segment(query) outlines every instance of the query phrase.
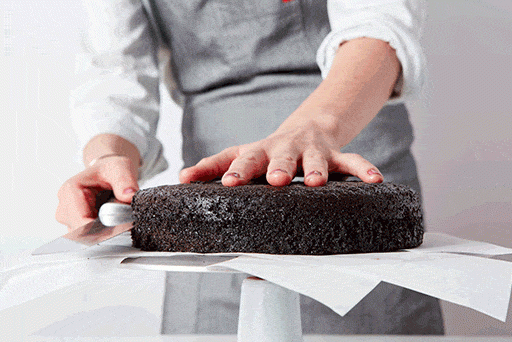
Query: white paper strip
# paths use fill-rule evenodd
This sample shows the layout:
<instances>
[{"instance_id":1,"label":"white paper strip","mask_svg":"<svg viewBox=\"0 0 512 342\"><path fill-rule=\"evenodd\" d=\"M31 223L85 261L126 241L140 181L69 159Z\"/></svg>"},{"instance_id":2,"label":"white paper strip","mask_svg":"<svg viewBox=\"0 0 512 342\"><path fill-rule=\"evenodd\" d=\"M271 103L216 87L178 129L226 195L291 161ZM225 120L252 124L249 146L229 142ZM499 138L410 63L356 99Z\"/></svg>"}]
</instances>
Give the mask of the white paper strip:
<instances>
[{"instance_id":1,"label":"white paper strip","mask_svg":"<svg viewBox=\"0 0 512 342\"><path fill-rule=\"evenodd\" d=\"M356 272L347 271L330 265L319 266L315 265L310 266L302 264L277 260L259 258L248 256L243 256L221 263L222 267L230 268L253 275L310 297L328 306L342 316L349 311L380 283L380 278L371 276L365 277Z\"/></svg>"},{"instance_id":2,"label":"white paper strip","mask_svg":"<svg viewBox=\"0 0 512 342\"><path fill-rule=\"evenodd\" d=\"M348 265L349 260L345 258L339 258L335 264L341 267L359 271L362 274L375 276L387 282L477 310L502 321L506 320L508 305L510 298L512 279L512 263L471 256L435 253L404 253L400 255L393 253L376 255L371 258L361 255L356 256L355 259L360 259L355 265ZM333 257L325 262L337 259Z\"/></svg>"},{"instance_id":3,"label":"white paper strip","mask_svg":"<svg viewBox=\"0 0 512 342\"><path fill-rule=\"evenodd\" d=\"M508 248L491 244L485 242L473 241L459 238L440 233L425 233L423 243L418 247L413 249L409 249L410 252L419 252L428 253L432 252L455 253L462 253L495 256L500 255L512 254L512 248Z\"/></svg>"}]
</instances>

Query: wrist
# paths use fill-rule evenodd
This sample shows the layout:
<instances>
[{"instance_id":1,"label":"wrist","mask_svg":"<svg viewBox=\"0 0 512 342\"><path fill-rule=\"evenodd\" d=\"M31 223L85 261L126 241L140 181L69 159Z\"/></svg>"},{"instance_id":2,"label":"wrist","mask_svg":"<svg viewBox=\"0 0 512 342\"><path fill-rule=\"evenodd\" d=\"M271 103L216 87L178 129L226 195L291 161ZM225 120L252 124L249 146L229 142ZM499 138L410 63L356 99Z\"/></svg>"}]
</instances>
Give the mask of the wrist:
<instances>
[{"instance_id":1,"label":"wrist","mask_svg":"<svg viewBox=\"0 0 512 342\"><path fill-rule=\"evenodd\" d=\"M112 154L106 154L93 159L87 165L87 167L91 167L97 163L99 161L103 159L114 157L123 157L127 158L127 156L121 155L114 153L110 153ZM138 166L139 168L142 167L142 160L139 160ZM136 165L135 162L134 165Z\"/></svg>"},{"instance_id":2,"label":"wrist","mask_svg":"<svg viewBox=\"0 0 512 342\"><path fill-rule=\"evenodd\" d=\"M321 132L324 137L328 140L331 145L340 148L349 143L358 133L357 127L354 124L354 120L348 119L351 115L350 108L344 108L344 105L339 103L335 106L331 105L333 101L324 101L323 97L313 95L304 101L298 109L291 114L287 121L292 125L297 124L305 128L312 127Z\"/></svg>"},{"instance_id":3,"label":"wrist","mask_svg":"<svg viewBox=\"0 0 512 342\"><path fill-rule=\"evenodd\" d=\"M112 134L101 134L92 138L85 147L83 151L83 161L85 166L88 167L92 166L101 160L112 157L125 157L129 159L136 168L142 166L142 159L136 146L127 140L119 136Z\"/></svg>"}]
</instances>

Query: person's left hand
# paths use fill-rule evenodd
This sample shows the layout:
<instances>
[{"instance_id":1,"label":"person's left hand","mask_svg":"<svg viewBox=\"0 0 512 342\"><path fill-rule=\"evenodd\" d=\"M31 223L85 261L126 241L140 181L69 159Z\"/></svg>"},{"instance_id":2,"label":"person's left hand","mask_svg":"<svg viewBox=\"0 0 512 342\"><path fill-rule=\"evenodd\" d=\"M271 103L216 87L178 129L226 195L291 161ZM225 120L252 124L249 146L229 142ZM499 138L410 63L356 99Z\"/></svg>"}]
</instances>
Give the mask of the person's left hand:
<instances>
[{"instance_id":1,"label":"person's left hand","mask_svg":"<svg viewBox=\"0 0 512 342\"><path fill-rule=\"evenodd\" d=\"M304 183L308 186L320 186L326 183L330 172L336 172L355 176L368 183L378 183L383 181L383 177L376 167L359 155L340 152L341 147L345 146L375 117L392 93L400 72L400 64L393 48L384 41L364 37L341 43L334 59L329 73L319 86L281 125L274 133L262 140L248 144L229 148L213 156L203 159L196 165L183 170L180 174L180 182L185 183L198 180L205 181L222 176L222 184L228 186L242 185L265 174L269 184L276 186L285 186L291 182L300 167L304 173Z\"/></svg>"},{"instance_id":2,"label":"person's left hand","mask_svg":"<svg viewBox=\"0 0 512 342\"><path fill-rule=\"evenodd\" d=\"M306 119L301 115L292 115L281 125L277 131L264 139L253 143L228 148L217 154L203 159L197 165L182 170L180 174L180 181L185 184L194 181L207 181L222 176L222 184L226 186L234 186L246 184L252 179L257 178L265 174L269 184L275 186L284 186L290 183L296 174L299 167L303 169L304 175L304 183L308 186L320 186L326 183L330 172L336 172L356 176L366 183L378 183L383 181L383 177L376 167L359 155L339 152L340 148L333 133L336 130L316 120Z\"/></svg>"}]
</instances>

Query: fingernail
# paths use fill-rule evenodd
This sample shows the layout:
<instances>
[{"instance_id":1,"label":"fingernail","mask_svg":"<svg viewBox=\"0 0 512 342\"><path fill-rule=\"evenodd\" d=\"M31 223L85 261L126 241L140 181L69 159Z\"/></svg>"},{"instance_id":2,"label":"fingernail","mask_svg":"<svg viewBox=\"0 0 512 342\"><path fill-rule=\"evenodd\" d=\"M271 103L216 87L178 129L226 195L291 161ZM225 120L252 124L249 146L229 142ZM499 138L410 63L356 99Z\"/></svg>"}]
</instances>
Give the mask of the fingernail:
<instances>
[{"instance_id":1,"label":"fingernail","mask_svg":"<svg viewBox=\"0 0 512 342\"><path fill-rule=\"evenodd\" d=\"M238 178L239 180L240 176L238 173L234 172L227 174L225 174L225 177L231 176L232 177Z\"/></svg>"},{"instance_id":2,"label":"fingernail","mask_svg":"<svg viewBox=\"0 0 512 342\"><path fill-rule=\"evenodd\" d=\"M133 188L126 188L123 192L123 194L127 195L130 194L135 193L137 190Z\"/></svg>"},{"instance_id":3,"label":"fingernail","mask_svg":"<svg viewBox=\"0 0 512 342\"><path fill-rule=\"evenodd\" d=\"M307 178L314 175L321 176L322 176L322 173L318 171L313 171L309 173L308 173L306 177Z\"/></svg>"},{"instance_id":4,"label":"fingernail","mask_svg":"<svg viewBox=\"0 0 512 342\"><path fill-rule=\"evenodd\" d=\"M369 169L367 173L370 175L375 175L373 174L381 175L381 174L378 170L371 168L373 169Z\"/></svg>"},{"instance_id":5,"label":"fingernail","mask_svg":"<svg viewBox=\"0 0 512 342\"><path fill-rule=\"evenodd\" d=\"M280 172L278 173L283 173L288 174L288 172L284 170L280 169L276 169L272 171L271 170L270 174L274 174Z\"/></svg>"}]
</instances>

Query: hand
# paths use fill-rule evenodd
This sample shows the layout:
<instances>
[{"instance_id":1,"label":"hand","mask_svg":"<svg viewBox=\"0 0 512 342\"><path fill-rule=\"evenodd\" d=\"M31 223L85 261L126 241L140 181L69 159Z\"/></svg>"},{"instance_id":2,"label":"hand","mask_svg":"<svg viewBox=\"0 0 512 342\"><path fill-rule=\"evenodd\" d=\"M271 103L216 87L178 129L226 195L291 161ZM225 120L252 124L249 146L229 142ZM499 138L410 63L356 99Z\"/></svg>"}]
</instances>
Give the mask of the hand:
<instances>
[{"instance_id":1,"label":"hand","mask_svg":"<svg viewBox=\"0 0 512 342\"><path fill-rule=\"evenodd\" d=\"M124 203L130 203L135 192L139 189L137 181L137 166L134 165L130 158L121 156L112 156L100 160L65 182L59 190L58 194L59 202L56 214L57 221L68 226L69 231L75 229L95 219L98 214L96 207L97 196L104 190L113 190L116 199Z\"/></svg>"},{"instance_id":2,"label":"hand","mask_svg":"<svg viewBox=\"0 0 512 342\"><path fill-rule=\"evenodd\" d=\"M267 182L274 186L284 186L290 183L296 174L298 168L302 167L304 174L304 183L308 186L320 186L326 184L329 172L335 172L353 175L366 182L373 183L383 182L383 177L375 166L357 154L340 153L339 148L334 139L327 133L330 129L322 129L320 125L312 120L301 120L292 116L273 134L265 139L249 144L229 148L213 156L203 159L194 166L183 170L180 174L180 180L183 184L198 180L206 181L222 176L222 184L228 186L234 186L246 184L252 179L266 174Z\"/></svg>"},{"instance_id":3,"label":"hand","mask_svg":"<svg viewBox=\"0 0 512 342\"><path fill-rule=\"evenodd\" d=\"M336 172L354 175L366 182L375 183L383 181L383 177L375 166L357 154L343 154L339 152L340 148L346 145L374 118L390 96L400 73L400 63L393 48L384 41L364 37L346 42L340 45L327 76L309 97L285 121L273 135L254 143L229 148L213 156L201 160L197 165L183 170L180 174L180 182L185 183L197 180L210 180L222 175L222 183L227 186L245 185L252 179L265 174L270 185L283 186L289 184L300 166L305 174L304 183L309 186L318 186L326 184L329 172Z\"/></svg>"}]
</instances>

